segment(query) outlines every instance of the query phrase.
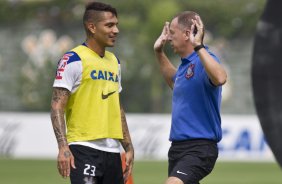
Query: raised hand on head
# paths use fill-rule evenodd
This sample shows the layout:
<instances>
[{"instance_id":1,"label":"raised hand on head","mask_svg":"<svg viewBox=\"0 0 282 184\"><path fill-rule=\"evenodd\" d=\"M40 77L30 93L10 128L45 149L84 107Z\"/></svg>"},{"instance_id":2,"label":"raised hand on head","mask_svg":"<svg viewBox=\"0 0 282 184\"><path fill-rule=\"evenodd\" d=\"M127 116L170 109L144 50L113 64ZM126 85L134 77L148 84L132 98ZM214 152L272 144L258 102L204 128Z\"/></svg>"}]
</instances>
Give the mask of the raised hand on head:
<instances>
[{"instance_id":1,"label":"raised hand on head","mask_svg":"<svg viewBox=\"0 0 282 184\"><path fill-rule=\"evenodd\" d=\"M158 39L156 40L154 45L154 49L156 52L160 52L162 51L165 44L168 39L169 31L169 22L165 22L165 24L163 28L162 32Z\"/></svg>"},{"instance_id":2,"label":"raised hand on head","mask_svg":"<svg viewBox=\"0 0 282 184\"><path fill-rule=\"evenodd\" d=\"M195 19L192 19L193 24L192 24L190 33L189 37L192 45L195 46L201 45L203 44L204 32L204 26L202 21L199 16L196 16Z\"/></svg>"}]
</instances>

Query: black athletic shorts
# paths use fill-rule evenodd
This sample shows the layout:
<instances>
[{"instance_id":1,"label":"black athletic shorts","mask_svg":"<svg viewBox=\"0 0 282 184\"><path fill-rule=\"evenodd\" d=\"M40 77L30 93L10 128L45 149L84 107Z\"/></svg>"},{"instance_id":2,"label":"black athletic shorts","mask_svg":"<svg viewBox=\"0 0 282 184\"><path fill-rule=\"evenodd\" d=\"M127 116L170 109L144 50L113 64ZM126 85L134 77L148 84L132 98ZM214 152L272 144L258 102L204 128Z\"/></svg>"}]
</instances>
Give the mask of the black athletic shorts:
<instances>
[{"instance_id":1,"label":"black athletic shorts","mask_svg":"<svg viewBox=\"0 0 282 184\"><path fill-rule=\"evenodd\" d=\"M178 178L184 182L184 184L199 184L199 181L209 174L213 169L218 156L218 150L217 143L213 141L201 139L192 140L176 142L172 142L171 146L168 153L169 163L168 173L169 177L173 176Z\"/></svg>"},{"instance_id":2,"label":"black athletic shorts","mask_svg":"<svg viewBox=\"0 0 282 184\"><path fill-rule=\"evenodd\" d=\"M71 168L70 179L72 184L124 184L122 168L120 153L113 153L101 151L96 149L84 146L78 145L70 145L70 149L75 159L75 163L76 169Z\"/></svg>"}]
</instances>

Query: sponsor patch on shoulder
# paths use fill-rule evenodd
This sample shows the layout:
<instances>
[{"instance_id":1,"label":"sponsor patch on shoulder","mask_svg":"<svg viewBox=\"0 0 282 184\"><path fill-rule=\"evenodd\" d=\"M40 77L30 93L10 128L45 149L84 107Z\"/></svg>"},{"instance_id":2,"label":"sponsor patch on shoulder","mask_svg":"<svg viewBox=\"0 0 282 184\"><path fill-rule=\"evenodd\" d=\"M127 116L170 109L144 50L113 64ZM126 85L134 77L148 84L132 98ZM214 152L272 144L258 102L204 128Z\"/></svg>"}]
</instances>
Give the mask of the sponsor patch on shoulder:
<instances>
[{"instance_id":1,"label":"sponsor patch on shoulder","mask_svg":"<svg viewBox=\"0 0 282 184\"><path fill-rule=\"evenodd\" d=\"M68 53L64 54L64 55L58 63L58 65L56 75L56 79L58 80L62 79L62 74L64 71L67 64L70 59L70 57L74 55L73 53Z\"/></svg>"}]
</instances>

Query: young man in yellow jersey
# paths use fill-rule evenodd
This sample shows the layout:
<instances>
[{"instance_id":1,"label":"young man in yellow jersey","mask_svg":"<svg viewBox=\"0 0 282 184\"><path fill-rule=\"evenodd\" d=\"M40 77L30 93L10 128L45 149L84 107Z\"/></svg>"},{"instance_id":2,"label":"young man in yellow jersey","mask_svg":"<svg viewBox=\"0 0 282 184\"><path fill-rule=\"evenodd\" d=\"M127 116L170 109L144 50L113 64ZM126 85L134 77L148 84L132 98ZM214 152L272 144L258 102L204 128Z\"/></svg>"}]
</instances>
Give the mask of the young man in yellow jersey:
<instances>
[{"instance_id":1,"label":"young man in yellow jersey","mask_svg":"<svg viewBox=\"0 0 282 184\"><path fill-rule=\"evenodd\" d=\"M107 4L96 2L87 4L83 18L83 22L87 37L85 42L66 53L58 63L57 74L53 86L53 93L51 105L51 118L54 131L58 143L59 151L57 161L58 171L65 178L69 176L72 184L123 184L131 173L134 159L134 151L127 125L125 114L120 104L119 97L119 92L121 92L121 82L120 62L114 54L105 50L106 47L113 47L119 30L117 26L118 22L116 9ZM125 151L126 167L123 173L120 155L120 142Z\"/></svg>"}]
</instances>

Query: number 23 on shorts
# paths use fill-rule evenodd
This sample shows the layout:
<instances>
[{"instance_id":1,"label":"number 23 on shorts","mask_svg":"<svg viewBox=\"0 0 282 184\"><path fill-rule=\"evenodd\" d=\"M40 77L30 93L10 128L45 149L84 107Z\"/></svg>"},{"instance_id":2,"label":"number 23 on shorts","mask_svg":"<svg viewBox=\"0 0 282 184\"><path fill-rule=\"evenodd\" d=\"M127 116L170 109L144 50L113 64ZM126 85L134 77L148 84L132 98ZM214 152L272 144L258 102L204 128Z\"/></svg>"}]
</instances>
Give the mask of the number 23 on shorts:
<instances>
[{"instance_id":1,"label":"number 23 on shorts","mask_svg":"<svg viewBox=\"0 0 282 184\"><path fill-rule=\"evenodd\" d=\"M89 176L95 176L96 167L92 165L88 164L85 164L85 166L83 174Z\"/></svg>"}]
</instances>

